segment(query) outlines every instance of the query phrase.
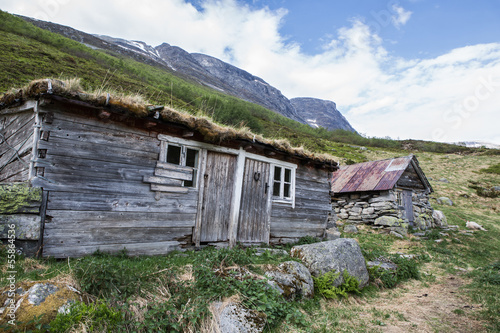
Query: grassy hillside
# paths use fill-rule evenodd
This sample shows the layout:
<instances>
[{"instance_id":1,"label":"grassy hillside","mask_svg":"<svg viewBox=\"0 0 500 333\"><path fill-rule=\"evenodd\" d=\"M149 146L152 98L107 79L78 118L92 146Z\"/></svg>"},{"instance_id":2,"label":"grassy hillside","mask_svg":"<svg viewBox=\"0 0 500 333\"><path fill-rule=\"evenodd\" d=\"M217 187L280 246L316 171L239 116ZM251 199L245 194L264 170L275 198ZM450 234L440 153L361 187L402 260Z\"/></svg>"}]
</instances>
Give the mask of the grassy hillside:
<instances>
[{"instance_id":1,"label":"grassy hillside","mask_svg":"<svg viewBox=\"0 0 500 333\"><path fill-rule=\"evenodd\" d=\"M289 119L255 104L249 103L197 84L183 80L164 68L147 65L121 55L92 49L72 40L39 28L12 15L0 11L0 93L14 87L20 87L32 80L40 78L63 78L80 77L86 90L96 90L114 91L142 95L153 104L170 105L187 111L211 116L216 122L237 127L244 126L248 127L254 132L270 138L287 138L293 145L302 146L312 151L329 153L337 157L342 162L352 161L357 162L366 160L357 146L379 147L400 150L404 147L409 147L415 150L446 152L471 152L468 148L422 141L399 141L376 138L366 138L354 133L340 130L328 131L322 128L316 129Z\"/></svg>"}]
</instances>

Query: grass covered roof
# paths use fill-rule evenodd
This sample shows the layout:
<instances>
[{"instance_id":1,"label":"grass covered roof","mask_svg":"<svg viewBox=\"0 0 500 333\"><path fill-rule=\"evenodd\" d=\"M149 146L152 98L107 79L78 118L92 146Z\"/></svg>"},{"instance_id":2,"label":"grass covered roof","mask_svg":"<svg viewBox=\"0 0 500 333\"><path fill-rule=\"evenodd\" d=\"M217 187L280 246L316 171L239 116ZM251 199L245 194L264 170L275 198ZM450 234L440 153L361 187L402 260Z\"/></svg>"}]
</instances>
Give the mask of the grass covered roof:
<instances>
[{"instance_id":1,"label":"grass covered roof","mask_svg":"<svg viewBox=\"0 0 500 333\"><path fill-rule=\"evenodd\" d=\"M113 110L114 109L125 110L138 117L146 117L151 114L151 110L158 110L160 120L183 125L189 129L201 133L207 142L218 144L231 140L247 140L270 146L275 149L302 159L308 159L315 163L325 164L332 168L336 169L338 164L331 155L313 153L306 150L302 147L294 147L285 139L268 139L253 133L247 127L236 128L215 123L212 119L206 116L196 116L184 111L171 108L166 106L156 107L149 103L141 95L130 95L114 92L107 92L101 89L90 92L84 90L80 83L80 78L64 80L46 79L34 80L22 88L12 89L0 96L0 110L21 103L26 100L39 98L44 95L55 95L88 103L94 106Z\"/></svg>"}]
</instances>

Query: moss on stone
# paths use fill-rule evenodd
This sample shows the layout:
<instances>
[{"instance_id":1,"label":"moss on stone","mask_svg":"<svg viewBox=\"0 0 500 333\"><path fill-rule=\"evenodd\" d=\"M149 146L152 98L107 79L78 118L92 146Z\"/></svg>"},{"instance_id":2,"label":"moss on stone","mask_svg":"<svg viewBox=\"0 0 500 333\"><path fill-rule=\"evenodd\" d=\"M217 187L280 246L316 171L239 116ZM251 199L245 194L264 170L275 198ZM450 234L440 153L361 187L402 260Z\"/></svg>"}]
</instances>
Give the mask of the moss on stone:
<instances>
[{"instance_id":1,"label":"moss on stone","mask_svg":"<svg viewBox=\"0 0 500 333\"><path fill-rule=\"evenodd\" d=\"M39 213L42 197L42 192L41 188L30 187L28 183L12 183L10 184L4 184L0 185L0 214L32 213Z\"/></svg>"}]
</instances>

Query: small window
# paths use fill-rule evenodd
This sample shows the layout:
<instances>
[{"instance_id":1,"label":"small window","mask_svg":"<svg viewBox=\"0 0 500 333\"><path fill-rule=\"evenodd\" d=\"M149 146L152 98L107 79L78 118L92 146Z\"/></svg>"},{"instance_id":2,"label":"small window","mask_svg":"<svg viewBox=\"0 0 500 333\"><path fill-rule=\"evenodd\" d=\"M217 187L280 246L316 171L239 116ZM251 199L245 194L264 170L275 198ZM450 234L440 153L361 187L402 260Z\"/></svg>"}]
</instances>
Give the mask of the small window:
<instances>
[{"instance_id":1,"label":"small window","mask_svg":"<svg viewBox=\"0 0 500 333\"><path fill-rule=\"evenodd\" d=\"M292 169L279 166L274 166L273 189L273 198L276 199L288 200L292 200L293 195L292 190L292 184L293 178L292 173Z\"/></svg>"},{"instance_id":2,"label":"small window","mask_svg":"<svg viewBox=\"0 0 500 333\"><path fill-rule=\"evenodd\" d=\"M171 163L173 164L180 165L181 163L181 148L180 146L168 145L167 152L167 163Z\"/></svg>"},{"instance_id":3,"label":"small window","mask_svg":"<svg viewBox=\"0 0 500 333\"><path fill-rule=\"evenodd\" d=\"M188 187L196 187L197 172L198 162L198 150L190 149L191 148L186 148L186 153L185 166L194 168L193 169L193 180L191 181L184 181L184 182L183 186Z\"/></svg>"},{"instance_id":4,"label":"small window","mask_svg":"<svg viewBox=\"0 0 500 333\"><path fill-rule=\"evenodd\" d=\"M193 176L192 180L183 182L183 187L196 187L196 183L198 167L198 161L199 151L195 149L188 148L184 146L179 146L168 144L166 158L166 162L177 165L189 167L193 169Z\"/></svg>"}]
</instances>

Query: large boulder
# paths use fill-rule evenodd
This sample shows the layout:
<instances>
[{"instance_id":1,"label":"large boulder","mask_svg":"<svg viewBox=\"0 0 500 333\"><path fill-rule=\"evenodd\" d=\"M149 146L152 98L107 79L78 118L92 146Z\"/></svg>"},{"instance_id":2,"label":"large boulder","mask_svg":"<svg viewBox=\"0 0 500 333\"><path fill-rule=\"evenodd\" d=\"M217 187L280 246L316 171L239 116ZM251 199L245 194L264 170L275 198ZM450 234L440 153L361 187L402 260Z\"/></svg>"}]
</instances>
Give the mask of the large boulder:
<instances>
[{"instance_id":1,"label":"large boulder","mask_svg":"<svg viewBox=\"0 0 500 333\"><path fill-rule=\"evenodd\" d=\"M439 210L434 210L432 216L435 227L440 227L444 228L448 226L447 219L443 212Z\"/></svg>"},{"instance_id":2,"label":"large boulder","mask_svg":"<svg viewBox=\"0 0 500 333\"><path fill-rule=\"evenodd\" d=\"M265 274L270 280L272 286L274 287L288 299L293 299L297 296L308 298L313 297L314 293L314 283L311 275L308 269L301 263L294 261L289 261L281 263L276 269L267 271Z\"/></svg>"},{"instance_id":3,"label":"large boulder","mask_svg":"<svg viewBox=\"0 0 500 333\"><path fill-rule=\"evenodd\" d=\"M266 315L264 313L253 310L249 310L245 308L239 303L232 300L227 300L229 301L212 303L210 309L212 313L214 332L227 333L258 333L263 332L267 319Z\"/></svg>"},{"instance_id":4,"label":"large boulder","mask_svg":"<svg viewBox=\"0 0 500 333\"><path fill-rule=\"evenodd\" d=\"M350 275L356 278L359 282L359 287L362 288L368 283L369 277L365 261L358 243L353 239L345 238L341 238L336 240L311 244L306 245L294 246L291 250L292 256L300 259L310 271L313 276L318 277L331 271L335 271L340 273L338 278L332 283L336 286L340 286L344 281L343 274L344 270Z\"/></svg>"},{"instance_id":5,"label":"large boulder","mask_svg":"<svg viewBox=\"0 0 500 333\"><path fill-rule=\"evenodd\" d=\"M34 316L38 317L43 315L41 324L50 322L56 317L57 313L66 311L69 305L76 301L82 301L81 293L70 285L62 283L46 281L40 282L22 282L10 285L0 290L0 325L7 324L14 319L23 323L28 323L33 320ZM18 329L30 329L33 327L28 327L23 324Z\"/></svg>"}]
</instances>

